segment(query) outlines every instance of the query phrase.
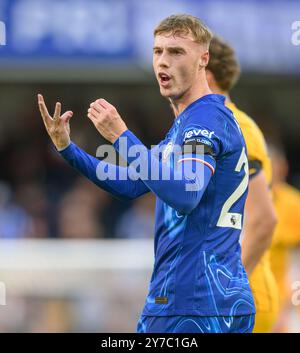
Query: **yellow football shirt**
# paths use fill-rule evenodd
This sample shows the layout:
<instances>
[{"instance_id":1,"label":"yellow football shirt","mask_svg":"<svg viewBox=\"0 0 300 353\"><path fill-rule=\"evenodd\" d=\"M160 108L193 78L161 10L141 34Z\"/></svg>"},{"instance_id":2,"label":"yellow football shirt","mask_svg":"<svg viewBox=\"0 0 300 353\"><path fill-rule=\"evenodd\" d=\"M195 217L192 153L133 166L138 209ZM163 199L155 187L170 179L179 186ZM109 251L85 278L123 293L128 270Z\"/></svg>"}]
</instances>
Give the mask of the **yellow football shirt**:
<instances>
[{"instance_id":1,"label":"yellow football shirt","mask_svg":"<svg viewBox=\"0 0 300 353\"><path fill-rule=\"evenodd\" d=\"M291 293L291 289L289 285L288 275L289 265L289 253L292 247L300 246L300 191L286 183L282 183L275 186L273 190L275 208L277 213L278 221L272 240L271 251L271 268L276 278L279 289L280 307L284 305L286 301L290 301Z\"/></svg>"}]
</instances>

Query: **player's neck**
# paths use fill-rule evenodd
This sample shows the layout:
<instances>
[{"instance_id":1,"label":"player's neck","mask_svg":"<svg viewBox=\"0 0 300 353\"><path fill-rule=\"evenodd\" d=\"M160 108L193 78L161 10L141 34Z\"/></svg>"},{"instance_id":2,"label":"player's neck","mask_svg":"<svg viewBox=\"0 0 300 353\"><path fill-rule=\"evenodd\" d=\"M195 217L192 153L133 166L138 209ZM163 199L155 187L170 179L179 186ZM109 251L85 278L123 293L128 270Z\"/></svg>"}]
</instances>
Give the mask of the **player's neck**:
<instances>
[{"instance_id":1,"label":"player's neck","mask_svg":"<svg viewBox=\"0 0 300 353\"><path fill-rule=\"evenodd\" d=\"M225 91L221 89L216 85L210 85L210 87L212 90L214 94L218 94L226 96L225 97L225 105L226 103L230 103L232 102L228 91Z\"/></svg>"},{"instance_id":2,"label":"player's neck","mask_svg":"<svg viewBox=\"0 0 300 353\"><path fill-rule=\"evenodd\" d=\"M198 89L193 91L193 92L189 91L187 92L181 97L177 99L170 99L171 103L175 116L176 117L184 111L190 104L204 96L213 93L208 86L209 85L205 85Z\"/></svg>"},{"instance_id":3,"label":"player's neck","mask_svg":"<svg viewBox=\"0 0 300 353\"><path fill-rule=\"evenodd\" d=\"M225 93L220 93L223 94L225 97L225 104L228 103L232 103L232 101L228 92L223 92Z\"/></svg>"}]
</instances>

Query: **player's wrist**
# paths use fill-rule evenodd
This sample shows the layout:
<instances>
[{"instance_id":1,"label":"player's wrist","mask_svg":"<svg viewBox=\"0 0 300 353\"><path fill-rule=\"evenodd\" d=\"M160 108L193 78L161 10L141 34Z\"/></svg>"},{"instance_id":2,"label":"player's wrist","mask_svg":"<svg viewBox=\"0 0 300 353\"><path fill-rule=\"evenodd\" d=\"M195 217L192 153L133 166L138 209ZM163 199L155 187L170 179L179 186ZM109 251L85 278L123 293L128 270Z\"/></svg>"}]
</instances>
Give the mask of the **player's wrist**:
<instances>
[{"instance_id":1,"label":"player's wrist","mask_svg":"<svg viewBox=\"0 0 300 353\"><path fill-rule=\"evenodd\" d=\"M109 139L112 144L114 145L120 137L124 136L125 134L128 130L127 126L126 128L125 128L121 130L120 131L120 132L115 134Z\"/></svg>"},{"instance_id":2,"label":"player's wrist","mask_svg":"<svg viewBox=\"0 0 300 353\"><path fill-rule=\"evenodd\" d=\"M55 146L58 152L62 152L63 151L69 147L71 143L70 139L67 143L63 144L55 144Z\"/></svg>"},{"instance_id":3,"label":"player's wrist","mask_svg":"<svg viewBox=\"0 0 300 353\"><path fill-rule=\"evenodd\" d=\"M119 143L120 138L127 137L128 133L129 135L130 130L127 128L123 131L121 131L123 132L119 134L118 137L117 137L113 140L111 140L112 145L116 148L118 149Z\"/></svg>"}]
</instances>

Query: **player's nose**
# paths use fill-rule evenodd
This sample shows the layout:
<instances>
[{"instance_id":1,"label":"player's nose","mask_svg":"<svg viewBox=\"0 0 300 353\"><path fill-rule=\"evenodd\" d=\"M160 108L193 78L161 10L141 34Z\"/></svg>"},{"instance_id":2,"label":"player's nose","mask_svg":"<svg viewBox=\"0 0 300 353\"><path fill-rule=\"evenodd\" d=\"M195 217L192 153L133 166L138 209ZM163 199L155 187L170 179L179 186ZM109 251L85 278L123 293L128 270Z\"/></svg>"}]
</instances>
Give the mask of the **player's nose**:
<instances>
[{"instance_id":1,"label":"player's nose","mask_svg":"<svg viewBox=\"0 0 300 353\"><path fill-rule=\"evenodd\" d=\"M161 54L159 58L157 63L159 68L165 68L170 67L170 61L168 55L166 53L162 53L164 54Z\"/></svg>"}]
</instances>

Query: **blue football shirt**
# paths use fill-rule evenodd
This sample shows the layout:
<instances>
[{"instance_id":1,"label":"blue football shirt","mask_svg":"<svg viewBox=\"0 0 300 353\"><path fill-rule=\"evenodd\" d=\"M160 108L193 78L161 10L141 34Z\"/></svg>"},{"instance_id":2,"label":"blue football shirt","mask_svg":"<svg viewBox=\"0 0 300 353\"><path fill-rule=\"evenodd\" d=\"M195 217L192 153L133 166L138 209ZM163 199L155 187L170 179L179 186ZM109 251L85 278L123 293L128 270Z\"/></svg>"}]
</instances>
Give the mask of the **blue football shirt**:
<instances>
[{"instance_id":1,"label":"blue football shirt","mask_svg":"<svg viewBox=\"0 0 300 353\"><path fill-rule=\"evenodd\" d=\"M162 142L170 150L172 145L183 145L193 142L205 146L215 161L209 166L213 174L198 206L189 214L181 214L157 197L154 251L155 261L147 298L142 314L150 316L188 315L217 316L247 315L255 313L255 307L247 275L241 261L241 251L239 243L248 184L248 163L244 138L232 112L224 106L225 97L221 95L209 94L192 103L176 118L172 127Z\"/></svg>"}]
</instances>

